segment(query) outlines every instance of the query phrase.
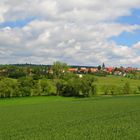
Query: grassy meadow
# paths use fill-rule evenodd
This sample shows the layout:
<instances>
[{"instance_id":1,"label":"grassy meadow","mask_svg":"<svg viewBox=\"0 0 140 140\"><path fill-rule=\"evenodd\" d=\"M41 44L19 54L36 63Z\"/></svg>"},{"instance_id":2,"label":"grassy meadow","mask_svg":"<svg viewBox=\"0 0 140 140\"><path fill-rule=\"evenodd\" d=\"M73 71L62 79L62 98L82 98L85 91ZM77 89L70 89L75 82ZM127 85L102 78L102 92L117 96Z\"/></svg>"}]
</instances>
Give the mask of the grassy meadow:
<instances>
[{"instance_id":1,"label":"grassy meadow","mask_svg":"<svg viewBox=\"0 0 140 140\"><path fill-rule=\"evenodd\" d=\"M130 95L128 96L98 96L90 98L76 98L54 97L30 97L10 99L0 99L0 140L140 140L140 120L139 122L140 115L140 95Z\"/></svg>"},{"instance_id":2,"label":"grassy meadow","mask_svg":"<svg viewBox=\"0 0 140 140\"><path fill-rule=\"evenodd\" d=\"M99 94L104 94L104 87L108 87L107 86L111 87L111 86L115 88L116 88L117 92L116 90L116 94L119 94L120 87L121 88L123 87L125 83L129 83L130 85L131 90L131 94L134 94L138 92L138 86L140 86L140 80L136 79L132 79L124 77L119 76L115 76L109 75L111 76L103 77L96 76L97 80L95 83L97 84L98 95Z\"/></svg>"}]
</instances>

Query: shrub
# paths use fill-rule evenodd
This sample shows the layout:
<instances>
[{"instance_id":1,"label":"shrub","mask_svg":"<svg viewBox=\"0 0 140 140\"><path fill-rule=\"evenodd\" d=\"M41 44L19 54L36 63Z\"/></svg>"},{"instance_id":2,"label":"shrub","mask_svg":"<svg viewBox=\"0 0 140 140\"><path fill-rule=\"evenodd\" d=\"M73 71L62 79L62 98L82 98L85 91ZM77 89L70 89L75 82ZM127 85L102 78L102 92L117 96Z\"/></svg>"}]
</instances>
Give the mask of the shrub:
<instances>
[{"instance_id":1,"label":"shrub","mask_svg":"<svg viewBox=\"0 0 140 140\"><path fill-rule=\"evenodd\" d=\"M40 91L41 95L49 95L56 94L56 88L52 81L47 79L42 79L38 81L40 82L39 83Z\"/></svg>"},{"instance_id":2,"label":"shrub","mask_svg":"<svg viewBox=\"0 0 140 140\"><path fill-rule=\"evenodd\" d=\"M19 96L18 84L16 80L9 78L5 78L1 80L0 83L0 97L6 98L7 97L12 97Z\"/></svg>"},{"instance_id":3,"label":"shrub","mask_svg":"<svg viewBox=\"0 0 140 140\"><path fill-rule=\"evenodd\" d=\"M129 83L127 82L126 82L123 87L123 94L130 94L131 92L131 88Z\"/></svg>"}]
</instances>

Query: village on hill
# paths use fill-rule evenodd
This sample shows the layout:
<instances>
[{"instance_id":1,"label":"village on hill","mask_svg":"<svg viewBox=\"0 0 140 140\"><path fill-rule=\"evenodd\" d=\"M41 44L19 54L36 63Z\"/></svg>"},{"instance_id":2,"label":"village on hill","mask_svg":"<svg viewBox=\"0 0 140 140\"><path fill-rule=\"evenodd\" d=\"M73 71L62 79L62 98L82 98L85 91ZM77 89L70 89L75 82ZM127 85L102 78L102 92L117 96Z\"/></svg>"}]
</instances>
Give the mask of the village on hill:
<instances>
[{"instance_id":1,"label":"village on hill","mask_svg":"<svg viewBox=\"0 0 140 140\"><path fill-rule=\"evenodd\" d=\"M134 78L138 79L140 78L139 74L137 77L136 74L140 72L140 68L126 67L121 66L119 67L106 67L104 63L102 65L96 66L80 66L76 65L72 66L68 65L65 63L64 63L57 61L56 63L55 61L53 65L43 65L27 64L29 63L24 64L20 64L4 65L0 65L0 74L1 76L10 75L12 73L16 73L16 74L20 73L19 75L21 74L26 75L33 76L31 75L36 75L38 73L42 75L51 74L53 74L54 70L53 69L54 65L58 65L57 67L61 68L59 72L66 73L83 74L92 74L97 76L101 76L112 75L121 76L130 78Z\"/></svg>"}]
</instances>

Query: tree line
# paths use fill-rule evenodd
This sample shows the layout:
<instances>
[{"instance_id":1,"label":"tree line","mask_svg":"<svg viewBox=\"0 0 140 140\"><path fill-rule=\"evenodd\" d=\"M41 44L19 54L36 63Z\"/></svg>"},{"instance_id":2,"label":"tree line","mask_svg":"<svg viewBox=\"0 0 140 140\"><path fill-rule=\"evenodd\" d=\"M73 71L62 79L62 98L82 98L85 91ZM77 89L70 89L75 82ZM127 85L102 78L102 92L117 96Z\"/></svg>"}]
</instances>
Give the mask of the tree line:
<instances>
[{"instance_id":1,"label":"tree line","mask_svg":"<svg viewBox=\"0 0 140 140\"><path fill-rule=\"evenodd\" d=\"M4 66L0 68L0 98L22 97L31 96L61 96L72 97L70 96L77 97L89 97L97 94L99 88L96 82L97 80L94 75L87 74L83 75L79 75L67 72L68 67L66 63L56 62L55 62L52 67L51 69L48 67L43 66L30 68L32 67L28 67L6 66ZM132 90L129 83L125 83L121 88L114 85L104 85L103 88L103 94L108 95L108 94L112 95L121 94L128 94L132 93ZM139 93L140 91L140 87L138 87L138 92L137 91L134 93Z\"/></svg>"},{"instance_id":2,"label":"tree line","mask_svg":"<svg viewBox=\"0 0 140 140\"><path fill-rule=\"evenodd\" d=\"M87 97L91 95L89 94L95 94L96 91L95 90L96 86L93 84L95 79L90 77L84 76L86 77L80 78L78 76L74 75L73 76L68 75L64 77L62 78L64 79L49 79L45 78L39 79L35 79L32 77L22 77L18 79L6 78L1 78L0 81L0 97L3 98L19 97L34 96L48 96L52 95L59 96L65 96L70 97L68 96L81 97ZM70 76L71 78L68 77Z\"/></svg>"}]
</instances>

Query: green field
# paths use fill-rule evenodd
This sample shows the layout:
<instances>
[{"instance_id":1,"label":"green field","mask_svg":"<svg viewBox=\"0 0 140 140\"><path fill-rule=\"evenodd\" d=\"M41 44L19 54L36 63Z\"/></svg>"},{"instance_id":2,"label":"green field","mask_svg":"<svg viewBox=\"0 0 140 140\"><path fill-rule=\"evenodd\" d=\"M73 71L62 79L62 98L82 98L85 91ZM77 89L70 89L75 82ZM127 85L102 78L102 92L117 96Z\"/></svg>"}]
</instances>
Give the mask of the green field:
<instances>
[{"instance_id":1,"label":"green field","mask_svg":"<svg viewBox=\"0 0 140 140\"><path fill-rule=\"evenodd\" d=\"M91 98L84 98L78 99L74 98L54 97L34 97L26 98L8 99L0 100L0 140L140 140L140 96L99 96Z\"/></svg>"},{"instance_id":2,"label":"green field","mask_svg":"<svg viewBox=\"0 0 140 140\"><path fill-rule=\"evenodd\" d=\"M135 92L139 93L138 88L139 85L140 87L140 80L136 79L132 79L124 77L118 76L113 76L101 77L97 76L99 77L96 76L97 81L95 82L97 85L98 90L98 94L104 94L104 88L102 87L107 86L113 86L115 87L117 91L116 93L119 94L118 91L120 90L118 89L124 86L124 84L128 82L130 85L131 90L132 94L137 93Z\"/></svg>"}]
</instances>

